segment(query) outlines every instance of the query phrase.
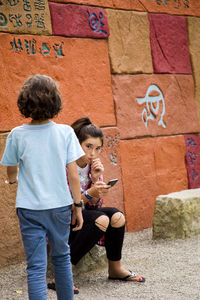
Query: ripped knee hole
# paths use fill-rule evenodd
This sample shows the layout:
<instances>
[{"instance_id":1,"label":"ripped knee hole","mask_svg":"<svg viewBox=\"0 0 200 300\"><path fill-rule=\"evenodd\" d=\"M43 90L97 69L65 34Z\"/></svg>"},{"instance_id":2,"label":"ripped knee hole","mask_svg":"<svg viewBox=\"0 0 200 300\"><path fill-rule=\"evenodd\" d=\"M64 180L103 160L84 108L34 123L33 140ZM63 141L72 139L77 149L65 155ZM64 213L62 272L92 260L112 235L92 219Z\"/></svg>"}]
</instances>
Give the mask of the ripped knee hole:
<instances>
[{"instance_id":1,"label":"ripped knee hole","mask_svg":"<svg viewBox=\"0 0 200 300\"><path fill-rule=\"evenodd\" d=\"M120 212L118 212L114 214L113 215L111 219L111 226L115 228L119 228L125 225L125 219L124 215Z\"/></svg>"},{"instance_id":2,"label":"ripped knee hole","mask_svg":"<svg viewBox=\"0 0 200 300\"><path fill-rule=\"evenodd\" d=\"M103 216L98 217L95 221L95 225L101 230L104 232L106 232L107 229L109 224L109 219L108 217L103 215Z\"/></svg>"}]
</instances>

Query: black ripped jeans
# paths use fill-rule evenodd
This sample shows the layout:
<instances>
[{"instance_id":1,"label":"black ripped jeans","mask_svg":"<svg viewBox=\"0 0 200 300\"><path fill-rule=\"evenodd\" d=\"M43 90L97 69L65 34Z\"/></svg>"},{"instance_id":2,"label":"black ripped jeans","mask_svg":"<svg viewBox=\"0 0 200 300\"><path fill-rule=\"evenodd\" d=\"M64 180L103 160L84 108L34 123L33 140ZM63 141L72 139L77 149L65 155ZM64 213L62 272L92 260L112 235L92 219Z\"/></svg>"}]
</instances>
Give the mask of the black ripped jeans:
<instances>
[{"instance_id":1,"label":"black ripped jeans","mask_svg":"<svg viewBox=\"0 0 200 300\"><path fill-rule=\"evenodd\" d=\"M112 227L110 223L105 233L95 225L95 221L99 216L105 215L109 217L110 221L114 213L120 212L118 209L109 207L102 207L104 208L90 209L92 210L83 209L83 215L84 223L82 229L78 231L73 231L71 230L70 234L69 241L71 252L71 261L73 265L76 265L79 261L87 252L91 250L94 245L98 242L103 235L105 235L105 247L108 260L117 261L121 259L122 248L123 244L125 228L125 224L121 227L117 228Z\"/></svg>"}]
</instances>

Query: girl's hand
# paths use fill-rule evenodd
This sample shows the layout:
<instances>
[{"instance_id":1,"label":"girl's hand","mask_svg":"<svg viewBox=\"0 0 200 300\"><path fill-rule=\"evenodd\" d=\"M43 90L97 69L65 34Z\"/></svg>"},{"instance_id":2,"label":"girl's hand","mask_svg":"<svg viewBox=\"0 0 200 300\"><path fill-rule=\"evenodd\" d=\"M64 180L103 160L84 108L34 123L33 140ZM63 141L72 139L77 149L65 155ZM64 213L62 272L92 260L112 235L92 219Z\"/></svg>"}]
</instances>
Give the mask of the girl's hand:
<instances>
[{"instance_id":1,"label":"girl's hand","mask_svg":"<svg viewBox=\"0 0 200 300\"><path fill-rule=\"evenodd\" d=\"M95 158L97 159L94 159L91 165L91 178L93 183L97 182L100 176L103 174L104 170L103 164L102 164L100 159L99 158Z\"/></svg>"},{"instance_id":2,"label":"girl's hand","mask_svg":"<svg viewBox=\"0 0 200 300\"><path fill-rule=\"evenodd\" d=\"M97 198L103 198L108 192L111 186L106 184L106 183L101 181L97 181L93 186L95 188L97 196Z\"/></svg>"}]
</instances>

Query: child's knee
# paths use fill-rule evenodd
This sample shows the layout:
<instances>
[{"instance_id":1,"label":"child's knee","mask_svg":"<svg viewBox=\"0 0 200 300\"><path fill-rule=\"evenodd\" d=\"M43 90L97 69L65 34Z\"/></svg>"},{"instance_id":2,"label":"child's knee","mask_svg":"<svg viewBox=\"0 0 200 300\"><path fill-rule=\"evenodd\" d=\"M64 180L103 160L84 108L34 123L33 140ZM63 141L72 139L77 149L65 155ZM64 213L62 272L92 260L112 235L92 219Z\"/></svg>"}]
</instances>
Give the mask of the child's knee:
<instances>
[{"instance_id":1,"label":"child's knee","mask_svg":"<svg viewBox=\"0 0 200 300\"><path fill-rule=\"evenodd\" d=\"M95 225L101 230L104 232L106 232L107 229L109 224L109 218L105 215L103 215L99 217L95 220Z\"/></svg>"},{"instance_id":2,"label":"child's knee","mask_svg":"<svg viewBox=\"0 0 200 300\"><path fill-rule=\"evenodd\" d=\"M115 212L117 213L114 213L111 219L111 226L115 228L119 228L125 225L125 218L123 214L124 213L119 212Z\"/></svg>"}]
</instances>

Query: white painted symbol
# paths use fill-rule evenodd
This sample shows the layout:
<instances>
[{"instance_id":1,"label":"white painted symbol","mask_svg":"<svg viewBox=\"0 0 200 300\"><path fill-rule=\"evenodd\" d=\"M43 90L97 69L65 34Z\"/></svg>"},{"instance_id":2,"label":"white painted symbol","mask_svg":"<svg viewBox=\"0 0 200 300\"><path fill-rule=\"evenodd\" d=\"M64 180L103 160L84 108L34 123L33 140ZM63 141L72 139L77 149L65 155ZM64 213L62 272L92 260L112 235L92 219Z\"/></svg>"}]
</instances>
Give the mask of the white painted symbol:
<instances>
[{"instance_id":1,"label":"white painted symbol","mask_svg":"<svg viewBox=\"0 0 200 300\"><path fill-rule=\"evenodd\" d=\"M136 98L139 105L140 104L146 103L146 107L143 109L142 116L142 120L144 121L146 128L148 125L148 120L155 120L157 115L159 111L159 106L160 100L162 103L162 111L158 125L160 125L164 128L166 128L166 126L163 120L163 117L165 113L165 103L163 95L160 89L155 85L150 85L148 89L144 98ZM156 91L160 94L157 96L150 96L150 94L152 91Z\"/></svg>"}]
</instances>

